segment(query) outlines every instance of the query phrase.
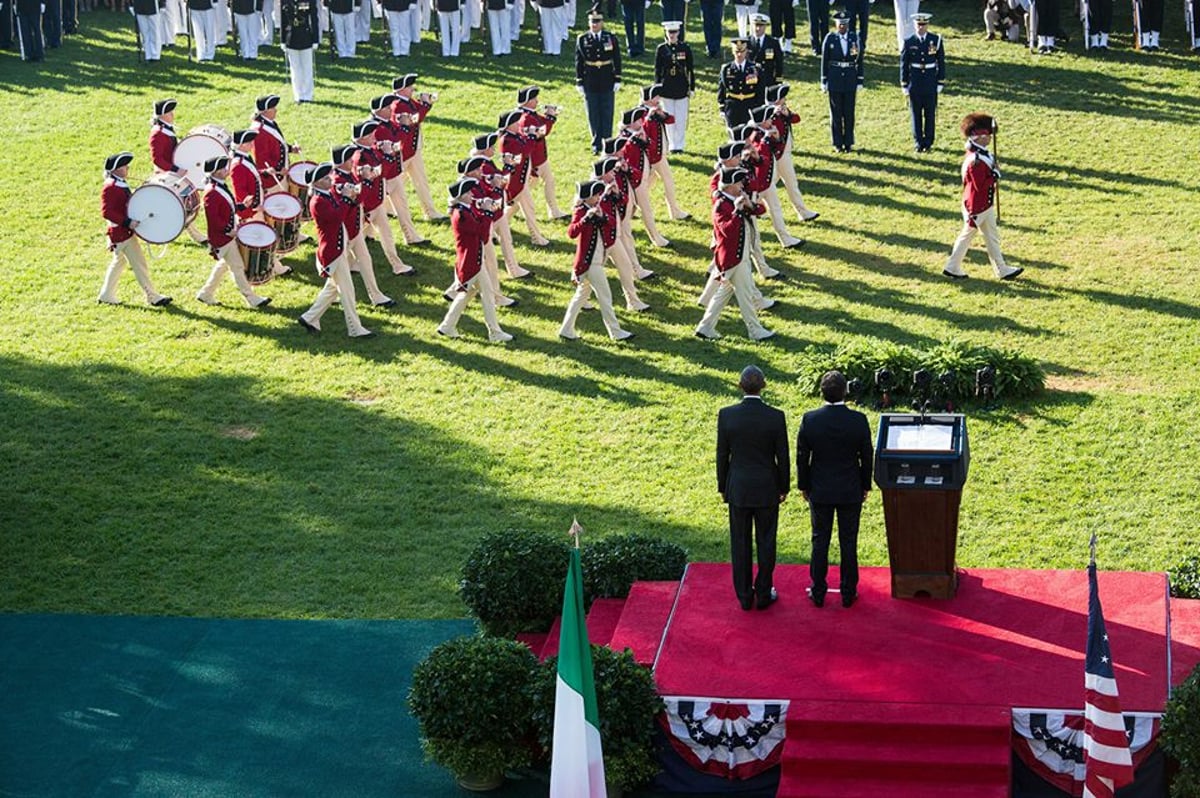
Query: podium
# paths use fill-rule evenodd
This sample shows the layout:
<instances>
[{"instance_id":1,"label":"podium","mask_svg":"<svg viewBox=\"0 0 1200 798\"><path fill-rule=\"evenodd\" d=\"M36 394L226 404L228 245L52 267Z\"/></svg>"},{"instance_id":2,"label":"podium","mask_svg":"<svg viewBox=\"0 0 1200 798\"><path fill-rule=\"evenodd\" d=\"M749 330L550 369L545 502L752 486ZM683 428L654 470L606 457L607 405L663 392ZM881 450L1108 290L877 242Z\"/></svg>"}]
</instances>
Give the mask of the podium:
<instances>
[{"instance_id":1,"label":"podium","mask_svg":"<svg viewBox=\"0 0 1200 798\"><path fill-rule=\"evenodd\" d=\"M965 419L960 413L931 415L886 413L880 416L875 457L874 478L882 493L891 575L892 597L899 598L927 597L953 599L957 589L956 554L959 508L969 464L969 449Z\"/></svg>"}]
</instances>

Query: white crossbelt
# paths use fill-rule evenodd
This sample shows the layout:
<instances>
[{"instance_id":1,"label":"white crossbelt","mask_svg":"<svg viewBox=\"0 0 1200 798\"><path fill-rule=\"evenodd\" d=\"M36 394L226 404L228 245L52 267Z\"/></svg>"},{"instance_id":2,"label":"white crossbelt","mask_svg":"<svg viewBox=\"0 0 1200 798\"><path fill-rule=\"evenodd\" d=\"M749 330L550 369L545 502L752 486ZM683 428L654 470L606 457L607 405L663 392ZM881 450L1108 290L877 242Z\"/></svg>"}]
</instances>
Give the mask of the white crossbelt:
<instances>
[{"instance_id":1,"label":"white crossbelt","mask_svg":"<svg viewBox=\"0 0 1200 798\"><path fill-rule=\"evenodd\" d=\"M936 64L912 64L910 68L919 69L936 69L938 65Z\"/></svg>"}]
</instances>

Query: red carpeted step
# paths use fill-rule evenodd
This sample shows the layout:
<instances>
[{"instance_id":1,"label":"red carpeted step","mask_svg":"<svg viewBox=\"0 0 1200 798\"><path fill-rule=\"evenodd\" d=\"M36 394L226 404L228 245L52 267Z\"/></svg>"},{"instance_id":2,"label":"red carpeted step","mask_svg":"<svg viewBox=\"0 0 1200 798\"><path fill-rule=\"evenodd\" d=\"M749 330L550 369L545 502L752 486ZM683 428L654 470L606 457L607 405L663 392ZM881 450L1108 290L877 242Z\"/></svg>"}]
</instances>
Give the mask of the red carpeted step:
<instances>
[{"instance_id":1,"label":"red carpeted step","mask_svg":"<svg viewBox=\"0 0 1200 798\"><path fill-rule=\"evenodd\" d=\"M1171 598L1170 603L1172 675L1171 680L1172 686L1179 685L1200 663L1200 599L1189 599Z\"/></svg>"},{"instance_id":2,"label":"red carpeted step","mask_svg":"<svg viewBox=\"0 0 1200 798\"><path fill-rule=\"evenodd\" d=\"M595 645L608 645L622 615L627 599L611 598L602 598L594 600L586 619L589 642ZM555 619L539 654L541 660L558 654L561 621L561 617Z\"/></svg>"},{"instance_id":3,"label":"red carpeted step","mask_svg":"<svg viewBox=\"0 0 1200 798\"><path fill-rule=\"evenodd\" d=\"M813 778L793 783L782 779L775 798L1010 798L1010 787L1008 783L1000 784L955 783L947 784L920 784L898 785L892 781L884 779L876 779L866 776L852 784L838 779Z\"/></svg>"},{"instance_id":4,"label":"red carpeted step","mask_svg":"<svg viewBox=\"0 0 1200 798\"><path fill-rule=\"evenodd\" d=\"M631 649L636 660L643 665L652 666L678 594L680 583L675 581L636 582L632 587L619 622L611 638L610 647L618 651Z\"/></svg>"}]
</instances>

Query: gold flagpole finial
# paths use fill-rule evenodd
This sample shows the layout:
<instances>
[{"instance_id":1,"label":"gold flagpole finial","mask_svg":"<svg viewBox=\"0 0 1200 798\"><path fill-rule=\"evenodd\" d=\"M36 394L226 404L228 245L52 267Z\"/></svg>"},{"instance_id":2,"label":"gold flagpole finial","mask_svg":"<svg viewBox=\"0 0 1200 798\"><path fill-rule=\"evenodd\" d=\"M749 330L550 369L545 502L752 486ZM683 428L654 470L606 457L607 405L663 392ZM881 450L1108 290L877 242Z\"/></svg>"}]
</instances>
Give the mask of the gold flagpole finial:
<instances>
[{"instance_id":1,"label":"gold flagpole finial","mask_svg":"<svg viewBox=\"0 0 1200 798\"><path fill-rule=\"evenodd\" d=\"M1094 531L1090 539L1090 565L1095 566L1096 562L1096 549L1098 540L1097 535Z\"/></svg>"},{"instance_id":2,"label":"gold flagpole finial","mask_svg":"<svg viewBox=\"0 0 1200 798\"><path fill-rule=\"evenodd\" d=\"M582 527L578 522L577 518L573 518L573 521L568 533L573 539L575 549L580 549L580 536L584 531Z\"/></svg>"}]
</instances>

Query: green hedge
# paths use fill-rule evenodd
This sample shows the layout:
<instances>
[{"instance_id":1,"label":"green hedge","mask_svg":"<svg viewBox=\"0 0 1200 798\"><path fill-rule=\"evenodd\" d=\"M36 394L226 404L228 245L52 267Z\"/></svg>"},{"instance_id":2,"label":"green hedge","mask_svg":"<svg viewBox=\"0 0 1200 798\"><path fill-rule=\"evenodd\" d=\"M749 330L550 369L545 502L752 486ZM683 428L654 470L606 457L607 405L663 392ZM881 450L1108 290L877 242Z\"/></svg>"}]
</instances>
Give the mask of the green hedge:
<instances>
[{"instance_id":1,"label":"green hedge","mask_svg":"<svg viewBox=\"0 0 1200 798\"><path fill-rule=\"evenodd\" d=\"M1165 751L1179 763L1179 770L1172 779L1171 798L1195 798L1200 795L1200 665L1181 684L1175 687L1167 703L1161 725L1161 741Z\"/></svg>"},{"instance_id":2,"label":"green hedge","mask_svg":"<svg viewBox=\"0 0 1200 798\"><path fill-rule=\"evenodd\" d=\"M1171 590L1171 596L1179 598L1200 599L1200 553L1194 553L1187 557L1176 567L1169 571Z\"/></svg>"},{"instance_id":3,"label":"green hedge","mask_svg":"<svg viewBox=\"0 0 1200 798\"><path fill-rule=\"evenodd\" d=\"M886 367L894 374L893 396L905 396L911 393L913 373L923 368L931 372L935 380L946 371L954 374L954 380L947 398L961 401L975 396L975 371L989 364L996 370L995 398L1021 399L1036 396L1045 390L1045 373L1035 360L1008 349L999 349L960 342L947 343L923 350L881 339L858 339L844 344L832 351L809 347L800 353L797 382L803 390L813 395L818 394L821 375L830 370L839 370L850 380L859 379L863 389L859 399L878 397L873 377L878 369Z\"/></svg>"},{"instance_id":4,"label":"green hedge","mask_svg":"<svg viewBox=\"0 0 1200 798\"><path fill-rule=\"evenodd\" d=\"M584 546L581 553L581 562L585 592L588 602L596 598L607 597L623 598L628 596L632 584L637 581L657 581L680 580L688 561L687 551L677 544L639 533L630 533L602 538Z\"/></svg>"}]
</instances>

